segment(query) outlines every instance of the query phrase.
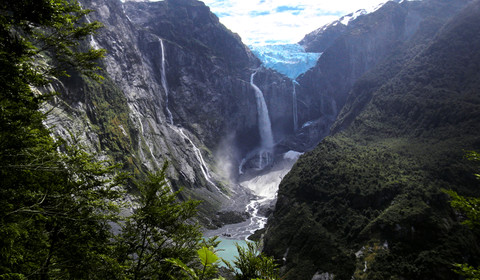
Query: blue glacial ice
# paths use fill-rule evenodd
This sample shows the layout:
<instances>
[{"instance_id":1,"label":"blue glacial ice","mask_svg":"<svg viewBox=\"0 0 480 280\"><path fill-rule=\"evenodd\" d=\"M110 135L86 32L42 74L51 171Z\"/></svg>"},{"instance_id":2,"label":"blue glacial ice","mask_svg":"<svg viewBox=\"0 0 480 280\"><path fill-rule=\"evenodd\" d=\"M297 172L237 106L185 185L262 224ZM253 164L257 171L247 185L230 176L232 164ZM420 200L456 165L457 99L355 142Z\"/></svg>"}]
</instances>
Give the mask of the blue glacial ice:
<instances>
[{"instance_id":1,"label":"blue glacial ice","mask_svg":"<svg viewBox=\"0 0 480 280\"><path fill-rule=\"evenodd\" d=\"M295 44L285 44L279 45L249 46L253 53L262 61L264 66L275 70L278 72L283 74L292 79L296 79L299 75L304 73L315 65L318 59L321 55L321 53L307 53L302 46Z\"/></svg>"}]
</instances>

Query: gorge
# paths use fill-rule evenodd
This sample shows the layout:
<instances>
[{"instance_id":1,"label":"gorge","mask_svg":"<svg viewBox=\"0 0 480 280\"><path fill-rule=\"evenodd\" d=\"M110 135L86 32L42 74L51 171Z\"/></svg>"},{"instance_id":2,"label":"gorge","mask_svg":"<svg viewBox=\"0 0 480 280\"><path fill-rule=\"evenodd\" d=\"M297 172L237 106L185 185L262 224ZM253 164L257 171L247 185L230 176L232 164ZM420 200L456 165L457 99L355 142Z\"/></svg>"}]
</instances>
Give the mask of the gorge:
<instances>
[{"instance_id":1,"label":"gorge","mask_svg":"<svg viewBox=\"0 0 480 280\"><path fill-rule=\"evenodd\" d=\"M80 0L82 6L92 10L88 20L103 22L104 27L85 43L96 49L108 50L101 64L104 81L99 84L76 72L52 85L62 94L50 102L45 110L50 111L46 124L51 124L56 134L67 139L73 134L93 152L123 165L123 169L139 177L161 169L165 162L169 163L166 172L169 183L182 199L201 200L199 219L206 235L243 240L260 229L256 236L262 240L263 252L276 258L286 279L457 279L451 263L480 263L479 233L460 224L464 217L449 206L449 197L441 190L452 189L467 196L480 196L474 167L463 159L463 151L479 150L480 100L480 1L454 0L388 1L373 12L359 11L317 29L295 45L247 47L238 35L227 29L203 2L195 0L167 0L154 2L107 0Z\"/></svg>"}]
</instances>

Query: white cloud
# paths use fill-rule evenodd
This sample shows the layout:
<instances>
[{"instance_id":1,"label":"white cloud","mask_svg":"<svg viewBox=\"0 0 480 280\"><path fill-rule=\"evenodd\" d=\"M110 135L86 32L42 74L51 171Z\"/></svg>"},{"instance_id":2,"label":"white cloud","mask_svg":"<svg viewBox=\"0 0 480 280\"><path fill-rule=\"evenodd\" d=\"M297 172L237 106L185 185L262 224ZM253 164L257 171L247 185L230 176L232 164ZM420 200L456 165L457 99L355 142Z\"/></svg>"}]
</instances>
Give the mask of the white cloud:
<instances>
[{"instance_id":1,"label":"white cloud","mask_svg":"<svg viewBox=\"0 0 480 280\"><path fill-rule=\"evenodd\" d=\"M324 25L337 19L343 15L362 9L368 9L377 6L387 0L299 0L295 1L287 0L202 0L220 19L222 23L234 32L238 33L246 44L266 44L274 42L281 43L294 43L299 41L308 33Z\"/></svg>"}]
</instances>

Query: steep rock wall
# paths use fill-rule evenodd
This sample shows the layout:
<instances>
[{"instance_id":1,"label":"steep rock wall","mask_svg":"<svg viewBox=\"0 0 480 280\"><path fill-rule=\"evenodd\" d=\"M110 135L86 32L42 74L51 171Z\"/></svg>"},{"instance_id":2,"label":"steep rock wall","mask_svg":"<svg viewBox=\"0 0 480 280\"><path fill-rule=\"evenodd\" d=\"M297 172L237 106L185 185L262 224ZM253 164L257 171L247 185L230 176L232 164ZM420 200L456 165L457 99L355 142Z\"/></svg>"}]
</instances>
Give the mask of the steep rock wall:
<instances>
[{"instance_id":1,"label":"steep rock wall","mask_svg":"<svg viewBox=\"0 0 480 280\"><path fill-rule=\"evenodd\" d=\"M165 161L169 162L168 176L175 188L185 187L184 196L205 200L203 207L211 217L227 200L235 183L239 162L246 154L260 145L254 89L250 85L250 74L259 69L256 84L263 90L274 128L275 138L279 139L292 132L290 128L285 129L283 124L292 122L291 81L273 71L259 68L260 62L255 58L237 35L226 29L202 2L191 0L171 0L156 2L121 2L117 0L83 0L81 5L94 11L87 17L89 21L98 20L104 24L104 28L86 42L93 47L107 49L107 56L100 64L104 69L105 82L97 84L72 72L72 79L65 79L58 85L64 93L54 104L57 112L51 116L51 121L66 129L70 126L68 119L81 118L76 125L75 131L86 131L82 136L92 149L114 158L136 174L157 170ZM201 167L196 148L200 150L212 178L207 178ZM172 117L173 125L169 119L169 111Z\"/></svg>"}]
</instances>

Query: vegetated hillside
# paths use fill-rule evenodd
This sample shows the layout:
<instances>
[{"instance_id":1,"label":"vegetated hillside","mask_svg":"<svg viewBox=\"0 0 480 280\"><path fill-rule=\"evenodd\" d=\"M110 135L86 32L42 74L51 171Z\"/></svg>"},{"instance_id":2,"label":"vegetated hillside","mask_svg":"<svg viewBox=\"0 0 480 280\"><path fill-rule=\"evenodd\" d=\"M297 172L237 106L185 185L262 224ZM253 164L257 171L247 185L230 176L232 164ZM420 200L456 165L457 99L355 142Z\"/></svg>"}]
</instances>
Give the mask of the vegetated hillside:
<instances>
[{"instance_id":1,"label":"vegetated hillside","mask_svg":"<svg viewBox=\"0 0 480 280\"><path fill-rule=\"evenodd\" d=\"M265 242L265 251L283 260L287 279L310 279L314 274L326 276L335 275L335 279L401 279L459 279L452 271L452 264L467 262L477 266L480 261L479 234L459 224L462 218L449 207L448 198L440 189L453 189L465 195L480 195L479 182L474 178L475 166L463 158L464 150L480 150L480 6L480 1L475 1L442 28L436 36L414 55L416 49L410 49L390 58L356 83L347 104L334 125L334 135L326 138L317 148L302 157L282 182L275 211L269 220Z\"/></svg>"},{"instance_id":2,"label":"vegetated hillside","mask_svg":"<svg viewBox=\"0 0 480 280\"><path fill-rule=\"evenodd\" d=\"M299 84L297 88L299 119L300 124L311 121L323 131L324 136L329 135L329 130L341 108L345 105L350 91L358 79L391 56L406 49L411 51L410 55L414 55L423 49L424 39L429 40L448 19L464 7L469 2L464 0L445 1L441 0L426 0L422 1L405 1L398 3L391 1L387 2L374 12L365 14L357 13L356 18L351 15L323 27L307 35L300 43L309 51L323 52L315 67L297 79Z\"/></svg>"}]
</instances>

